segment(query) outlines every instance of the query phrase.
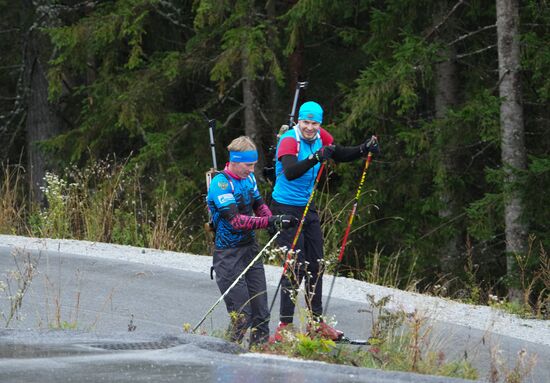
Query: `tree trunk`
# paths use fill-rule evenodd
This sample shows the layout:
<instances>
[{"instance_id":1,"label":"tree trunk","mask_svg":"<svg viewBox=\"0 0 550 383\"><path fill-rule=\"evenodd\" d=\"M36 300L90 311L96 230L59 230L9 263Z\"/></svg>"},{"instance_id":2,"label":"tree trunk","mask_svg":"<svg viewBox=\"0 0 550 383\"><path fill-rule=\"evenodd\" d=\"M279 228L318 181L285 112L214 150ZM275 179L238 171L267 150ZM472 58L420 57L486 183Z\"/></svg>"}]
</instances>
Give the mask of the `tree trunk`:
<instances>
[{"instance_id":1,"label":"tree trunk","mask_svg":"<svg viewBox=\"0 0 550 383\"><path fill-rule=\"evenodd\" d=\"M437 65L436 72L435 115L437 119L444 119L449 109L457 105L456 66L454 59L454 50L450 49L447 53L448 60ZM460 259L460 236L458 232L454 230L446 242L441 245L440 262L442 272L449 273L453 272ZM444 221L449 221L458 214L458 203L456 194L447 181L445 184L440 186L440 194L441 208L439 211L439 217ZM442 132L444 139L443 145L440 149L441 165L441 171L446 175L446 179L450 176L457 173L457 166L456 155L452 143L454 139L449 138L453 135L448 132ZM443 129L449 129L452 127L443 127Z\"/></svg>"},{"instance_id":2,"label":"tree trunk","mask_svg":"<svg viewBox=\"0 0 550 383\"><path fill-rule=\"evenodd\" d=\"M301 30L297 33L298 35L295 50L289 55L288 64L289 62L289 67L288 71L289 75L289 79L288 83L289 87L290 100L292 101L292 97L294 96L295 87L298 82L307 80L304 75L304 44L302 36L302 27ZM297 0L290 1L291 7L297 3ZM300 101L297 105L300 106Z\"/></svg>"},{"instance_id":3,"label":"tree trunk","mask_svg":"<svg viewBox=\"0 0 550 383\"><path fill-rule=\"evenodd\" d=\"M25 78L27 93L27 107L26 130L27 164L30 186L31 200L40 203L44 202L44 195L41 188L44 184L44 177L48 166L46 156L38 146L38 142L54 137L60 130L62 122L54 107L48 100L48 82L46 78L46 71L42 57L48 56L45 50L48 45L44 43L44 36L36 29L30 31L28 35L27 48L25 54L25 67L26 73Z\"/></svg>"},{"instance_id":4,"label":"tree trunk","mask_svg":"<svg viewBox=\"0 0 550 383\"><path fill-rule=\"evenodd\" d=\"M527 247L527 226L522 219L523 211L523 204L517 183L518 181L515 171L526 169L526 151L524 139L523 107L521 101L519 30L519 5L517 0L496 0L498 48L499 76L499 92L502 100L500 108L501 138L501 154L503 166L506 173L505 188L505 230L507 261L507 274L510 280L518 280L514 277L516 266L515 256L525 254ZM512 286L509 290L509 299L517 299L521 291Z\"/></svg>"},{"instance_id":5,"label":"tree trunk","mask_svg":"<svg viewBox=\"0 0 550 383\"><path fill-rule=\"evenodd\" d=\"M457 68L455 59L456 53L453 46L449 46L439 53L444 60L436 66L435 103L435 117L440 120L446 118L449 110L458 104ZM453 152L455 139L455 132L448 132L454 127L443 127L444 131L439 132L441 141L440 150L440 168L439 172L445 174L444 179L448 179L448 175L456 174L458 165L456 159L456 152ZM460 235L454 230L440 248L439 259L441 270L448 275L453 272L459 263L460 253ZM449 183L446 182L440 186L439 196L442 206L439 212L439 217L444 221L448 221L458 214L457 197ZM434 27L439 24L448 11L447 1L443 1L438 6L438 10L435 14L434 21ZM450 34L442 32L444 37ZM446 30L453 29L448 26Z\"/></svg>"},{"instance_id":6,"label":"tree trunk","mask_svg":"<svg viewBox=\"0 0 550 383\"><path fill-rule=\"evenodd\" d=\"M258 142L260 135L257 128L257 124L255 112L255 103L256 99L253 84L254 80L252 80L247 72L247 65L248 61L247 57L243 56L242 59L242 72L245 77L242 83L243 98L244 108L244 116L245 134L251 138L254 142Z\"/></svg>"},{"instance_id":7,"label":"tree trunk","mask_svg":"<svg viewBox=\"0 0 550 383\"><path fill-rule=\"evenodd\" d=\"M279 86L274 76L270 76L268 86L267 116L269 116L269 123L262 124L262 128L263 148L266 148L262 151L265 157L265 163L262 173L266 181L273 181L275 169L275 154L277 142L277 134L284 119L284 115L281 111L280 106L280 101L281 93L279 90ZM277 46L277 9L275 0L268 0L266 4L266 11L270 26L267 35L269 44L272 48ZM269 193L263 197L268 204L271 202Z\"/></svg>"},{"instance_id":8,"label":"tree trunk","mask_svg":"<svg viewBox=\"0 0 550 383\"><path fill-rule=\"evenodd\" d=\"M275 78L271 77L269 80L269 89L268 112L268 116L279 116L280 94L279 87ZM271 118L271 124L266 126L264 138L268 139L266 148L267 147L276 143L276 135L281 125L281 121L285 121L285 119ZM277 19L275 0L269 0L266 5L266 10L268 19L272 25L276 25ZM275 27L271 27L267 35L271 46L275 46L277 38L276 37L276 31ZM284 115L280 116L284 118Z\"/></svg>"},{"instance_id":9,"label":"tree trunk","mask_svg":"<svg viewBox=\"0 0 550 383\"><path fill-rule=\"evenodd\" d=\"M248 69L248 53L245 48L242 53L241 62L241 67L244 78L242 86L244 109L244 116L245 134L253 140L258 147L258 161L256 168L255 174L257 178L263 181L263 175L262 171L264 167L264 157L261 148L261 135L257 124L256 113L256 104L257 100L254 87L254 81Z\"/></svg>"}]
</instances>

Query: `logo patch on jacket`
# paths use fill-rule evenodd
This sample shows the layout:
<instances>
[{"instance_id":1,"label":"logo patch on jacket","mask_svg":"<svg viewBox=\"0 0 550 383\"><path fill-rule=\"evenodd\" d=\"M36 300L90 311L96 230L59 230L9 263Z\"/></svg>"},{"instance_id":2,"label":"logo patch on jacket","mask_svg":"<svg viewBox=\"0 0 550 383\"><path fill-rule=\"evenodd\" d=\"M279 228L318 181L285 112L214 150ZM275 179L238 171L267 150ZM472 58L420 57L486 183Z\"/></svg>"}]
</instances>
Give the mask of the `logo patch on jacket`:
<instances>
[{"instance_id":1,"label":"logo patch on jacket","mask_svg":"<svg viewBox=\"0 0 550 383\"><path fill-rule=\"evenodd\" d=\"M223 190L227 189L228 185L229 186L227 181L218 181L218 184L217 184L219 188Z\"/></svg>"},{"instance_id":2,"label":"logo patch on jacket","mask_svg":"<svg viewBox=\"0 0 550 383\"><path fill-rule=\"evenodd\" d=\"M229 193L224 194L220 195L217 197L220 203L220 204L224 204L224 203L233 201L235 200L233 194Z\"/></svg>"}]
</instances>

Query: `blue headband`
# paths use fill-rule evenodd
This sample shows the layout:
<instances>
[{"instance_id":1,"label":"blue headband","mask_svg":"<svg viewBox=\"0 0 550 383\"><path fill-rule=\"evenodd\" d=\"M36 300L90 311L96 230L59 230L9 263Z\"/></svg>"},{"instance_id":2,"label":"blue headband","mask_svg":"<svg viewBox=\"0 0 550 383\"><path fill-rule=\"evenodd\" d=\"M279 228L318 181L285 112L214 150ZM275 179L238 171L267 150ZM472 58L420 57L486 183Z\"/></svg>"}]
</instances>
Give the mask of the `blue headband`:
<instances>
[{"instance_id":1,"label":"blue headband","mask_svg":"<svg viewBox=\"0 0 550 383\"><path fill-rule=\"evenodd\" d=\"M241 151L243 152L235 151L231 151L229 152L230 156L230 162L238 162L249 163L256 162L258 159L258 154L256 150L252 150L248 151Z\"/></svg>"}]
</instances>

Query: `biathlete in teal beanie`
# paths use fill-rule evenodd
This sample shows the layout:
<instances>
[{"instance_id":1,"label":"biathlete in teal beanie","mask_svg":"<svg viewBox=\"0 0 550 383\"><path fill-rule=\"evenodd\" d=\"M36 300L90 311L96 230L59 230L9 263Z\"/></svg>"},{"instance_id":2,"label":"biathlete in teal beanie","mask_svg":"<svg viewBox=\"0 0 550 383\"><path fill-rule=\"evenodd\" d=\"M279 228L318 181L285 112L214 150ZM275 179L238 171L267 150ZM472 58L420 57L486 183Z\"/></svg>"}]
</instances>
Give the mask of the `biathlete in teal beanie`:
<instances>
[{"instance_id":1,"label":"biathlete in teal beanie","mask_svg":"<svg viewBox=\"0 0 550 383\"><path fill-rule=\"evenodd\" d=\"M371 136L364 142L356 146L342 146L334 143L332 135L322 127L323 119L323 109L317 102L309 101L301 105L298 115L298 124L283 134L278 141L276 155L276 180L272 195L271 211L275 214L288 214L301 218L312 191L321 162L331 159L337 162L349 162L366 156L370 152L378 154L379 148L376 136ZM297 259L293 266L294 270L290 272L295 278L284 276L281 285L280 323L270 341L282 341L281 330L293 322L295 306L293 298L301 282L305 280L306 303L311 314L310 328L322 336L336 341L343 337L343 333L326 324L322 319L322 313L323 237L318 214L313 202L307 211L302 229L295 247ZM282 231L277 240L279 246L291 247L297 228L290 228Z\"/></svg>"}]
</instances>

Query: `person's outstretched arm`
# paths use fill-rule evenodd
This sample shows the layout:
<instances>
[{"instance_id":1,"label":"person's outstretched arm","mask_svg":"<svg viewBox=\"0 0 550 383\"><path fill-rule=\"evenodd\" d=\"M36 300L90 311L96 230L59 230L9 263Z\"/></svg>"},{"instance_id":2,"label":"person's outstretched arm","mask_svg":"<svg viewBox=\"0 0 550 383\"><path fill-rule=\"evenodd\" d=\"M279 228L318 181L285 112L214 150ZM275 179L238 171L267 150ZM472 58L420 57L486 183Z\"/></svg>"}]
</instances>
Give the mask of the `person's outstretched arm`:
<instances>
[{"instance_id":1,"label":"person's outstretched arm","mask_svg":"<svg viewBox=\"0 0 550 383\"><path fill-rule=\"evenodd\" d=\"M295 155L284 155L281 159L284 174L288 180L293 180L298 178L304 174L310 169L318 163L317 159L313 158L309 158L299 161Z\"/></svg>"}]
</instances>

